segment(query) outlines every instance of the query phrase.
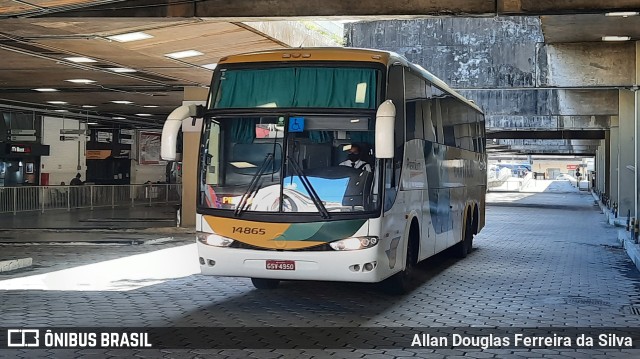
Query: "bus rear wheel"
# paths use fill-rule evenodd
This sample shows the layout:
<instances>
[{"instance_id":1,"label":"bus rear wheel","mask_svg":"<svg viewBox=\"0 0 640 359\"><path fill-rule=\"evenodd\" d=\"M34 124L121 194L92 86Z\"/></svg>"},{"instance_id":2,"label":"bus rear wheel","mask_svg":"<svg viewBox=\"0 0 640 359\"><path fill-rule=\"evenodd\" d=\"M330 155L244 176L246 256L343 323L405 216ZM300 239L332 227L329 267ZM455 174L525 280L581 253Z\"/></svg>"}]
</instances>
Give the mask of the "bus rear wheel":
<instances>
[{"instance_id":1,"label":"bus rear wheel","mask_svg":"<svg viewBox=\"0 0 640 359\"><path fill-rule=\"evenodd\" d=\"M467 218L464 229L462 241L456 244L453 248L453 252L457 258L466 258L467 254L471 252L473 245L473 234L471 226L471 219L468 215Z\"/></svg>"},{"instance_id":2,"label":"bus rear wheel","mask_svg":"<svg viewBox=\"0 0 640 359\"><path fill-rule=\"evenodd\" d=\"M279 285L280 281L276 279L253 278L252 278L251 279L252 283L256 289L276 289Z\"/></svg>"}]
</instances>

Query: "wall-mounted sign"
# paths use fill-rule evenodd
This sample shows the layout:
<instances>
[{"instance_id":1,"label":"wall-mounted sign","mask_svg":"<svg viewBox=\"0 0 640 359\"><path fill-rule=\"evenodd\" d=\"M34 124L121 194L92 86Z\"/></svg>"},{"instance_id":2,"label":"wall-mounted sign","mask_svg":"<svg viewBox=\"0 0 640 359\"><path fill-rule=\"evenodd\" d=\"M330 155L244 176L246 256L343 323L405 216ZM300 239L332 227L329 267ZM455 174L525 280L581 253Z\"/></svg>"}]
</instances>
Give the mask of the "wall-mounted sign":
<instances>
[{"instance_id":1,"label":"wall-mounted sign","mask_svg":"<svg viewBox=\"0 0 640 359\"><path fill-rule=\"evenodd\" d=\"M34 135L36 134L36 130L30 129L10 129L9 132L10 135Z\"/></svg>"},{"instance_id":2,"label":"wall-mounted sign","mask_svg":"<svg viewBox=\"0 0 640 359\"><path fill-rule=\"evenodd\" d=\"M569 170L574 170L578 168L580 166L578 165L566 165L568 171Z\"/></svg>"},{"instance_id":3,"label":"wall-mounted sign","mask_svg":"<svg viewBox=\"0 0 640 359\"><path fill-rule=\"evenodd\" d=\"M108 143L112 143L113 137L113 133L110 132L98 131L96 136L97 142Z\"/></svg>"},{"instance_id":4,"label":"wall-mounted sign","mask_svg":"<svg viewBox=\"0 0 640 359\"><path fill-rule=\"evenodd\" d=\"M31 153L31 148L30 146L18 145L11 145L10 148L10 153Z\"/></svg>"},{"instance_id":5,"label":"wall-mounted sign","mask_svg":"<svg viewBox=\"0 0 640 359\"><path fill-rule=\"evenodd\" d=\"M129 129L120 129L120 134L124 135L133 136L135 135L135 130Z\"/></svg>"},{"instance_id":6,"label":"wall-mounted sign","mask_svg":"<svg viewBox=\"0 0 640 359\"><path fill-rule=\"evenodd\" d=\"M87 133L87 131L86 130L78 129L60 129L60 134L72 134L83 135Z\"/></svg>"},{"instance_id":7,"label":"wall-mounted sign","mask_svg":"<svg viewBox=\"0 0 640 359\"><path fill-rule=\"evenodd\" d=\"M111 150L87 150L86 153L86 159L89 160L102 160L107 158L112 155L111 154Z\"/></svg>"},{"instance_id":8,"label":"wall-mounted sign","mask_svg":"<svg viewBox=\"0 0 640 359\"><path fill-rule=\"evenodd\" d=\"M10 141L19 141L32 142L37 140L36 136L30 135L12 135L8 137Z\"/></svg>"}]
</instances>

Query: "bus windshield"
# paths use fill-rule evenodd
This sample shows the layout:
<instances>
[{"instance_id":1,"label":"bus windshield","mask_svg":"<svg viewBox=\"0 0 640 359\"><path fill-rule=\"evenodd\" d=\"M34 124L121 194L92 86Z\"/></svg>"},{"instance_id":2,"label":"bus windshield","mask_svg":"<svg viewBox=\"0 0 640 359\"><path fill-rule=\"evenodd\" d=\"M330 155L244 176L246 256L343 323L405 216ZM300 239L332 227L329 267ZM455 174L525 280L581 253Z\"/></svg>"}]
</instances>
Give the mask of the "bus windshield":
<instances>
[{"instance_id":1,"label":"bus windshield","mask_svg":"<svg viewBox=\"0 0 640 359\"><path fill-rule=\"evenodd\" d=\"M378 208L380 195L376 179L379 169L372 154L374 134L372 118L365 116L323 115L276 115L261 116L232 116L214 117L205 121L201 172L200 207L205 208L233 211L237 217L247 212L302 212L315 213L324 218L330 218L332 213L373 211ZM357 160L353 155L355 149L357 153Z\"/></svg>"},{"instance_id":2,"label":"bus windshield","mask_svg":"<svg viewBox=\"0 0 640 359\"><path fill-rule=\"evenodd\" d=\"M331 108L374 109L376 105L376 88L378 71L370 68L329 67L311 66L280 67L253 69L221 69L219 78L214 86L216 97L214 101L210 101L210 107L217 109L250 108Z\"/></svg>"}]
</instances>

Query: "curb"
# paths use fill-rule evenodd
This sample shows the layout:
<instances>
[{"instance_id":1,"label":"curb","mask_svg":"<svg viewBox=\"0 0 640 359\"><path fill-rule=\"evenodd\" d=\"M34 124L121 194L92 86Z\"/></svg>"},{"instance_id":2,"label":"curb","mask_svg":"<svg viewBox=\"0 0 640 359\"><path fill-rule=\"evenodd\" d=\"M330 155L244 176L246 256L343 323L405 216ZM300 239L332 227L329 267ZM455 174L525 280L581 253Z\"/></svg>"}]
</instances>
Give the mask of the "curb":
<instances>
[{"instance_id":1,"label":"curb","mask_svg":"<svg viewBox=\"0 0 640 359\"><path fill-rule=\"evenodd\" d=\"M618 232L618 241L619 241L629 257L638 269L640 271L640 245L636 244L630 237L629 233L623 229L619 229Z\"/></svg>"},{"instance_id":2,"label":"curb","mask_svg":"<svg viewBox=\"0 0 640 359\"><path fill-rule=\"evenodd\" d=\"M8 260L4 260L0 261L0 273L8 272L32 266L33 262L32 258L28 258L14 259Z\"/></svg>"}]
</instances>

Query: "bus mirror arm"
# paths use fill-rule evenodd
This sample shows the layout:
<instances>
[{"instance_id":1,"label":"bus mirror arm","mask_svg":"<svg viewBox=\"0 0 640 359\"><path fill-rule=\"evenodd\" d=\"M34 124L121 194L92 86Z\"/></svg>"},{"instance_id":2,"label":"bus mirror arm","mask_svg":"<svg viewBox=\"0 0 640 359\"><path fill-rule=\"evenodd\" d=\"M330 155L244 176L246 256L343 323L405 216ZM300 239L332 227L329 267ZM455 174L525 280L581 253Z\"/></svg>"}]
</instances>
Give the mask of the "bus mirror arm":
<instances>
[{"instance_id":1,"label":"bus mirror arm","mask_svg":"<svg viewBox=\"0 0 640 359\"><path fill-rule=\"evenodd\" d=\"M390 158L394 158L394 133L396 109L395 106L391 100L385 100L379 107L376 114L375 137L375 157L381 159Z\"/></svg>"},{"instance_id":2,"label":"bus mirror arm","mask_svg":"<svg viewBox=\"0 0 640 359\"><path fill-rule=\"evenodd\" d=\"M197 105L191 104L189 105L184 105L177 108L169 115L163 126L161 141L161 157L165 160L175 160L177 156L177 138L184 120L191 117L197 118Z\"/></svg>"}]
</instances>

